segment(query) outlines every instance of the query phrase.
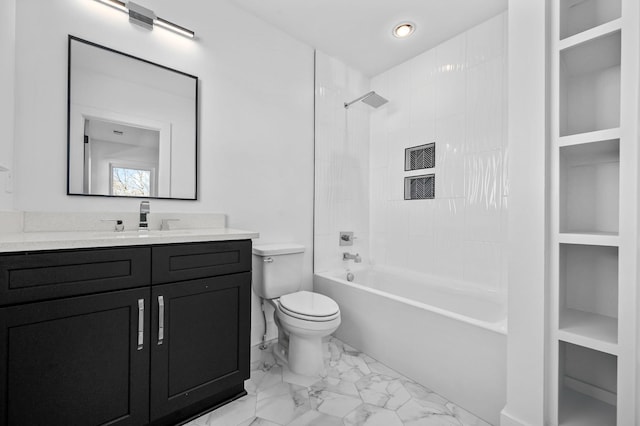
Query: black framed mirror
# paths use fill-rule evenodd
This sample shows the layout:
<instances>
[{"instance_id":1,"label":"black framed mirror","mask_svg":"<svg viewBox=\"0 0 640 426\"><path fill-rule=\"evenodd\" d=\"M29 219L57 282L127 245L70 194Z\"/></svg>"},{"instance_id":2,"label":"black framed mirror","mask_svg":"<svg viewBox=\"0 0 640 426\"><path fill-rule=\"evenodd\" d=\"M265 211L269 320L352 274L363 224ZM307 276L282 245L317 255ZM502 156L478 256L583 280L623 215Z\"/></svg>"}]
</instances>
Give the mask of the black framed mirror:
<instances>
[{"instance_id":1,"label":"black framed mirror","mask_svg":"<svg viewBox=\"0 0 640 426\"><path fill-rule=\"evenodd\" d=\"M118 197L132 197L193 200L197 199L198 105L198 77L87 41L70 35L68 41L68 153L67 194Z\"/></svg>"}]
</instances>

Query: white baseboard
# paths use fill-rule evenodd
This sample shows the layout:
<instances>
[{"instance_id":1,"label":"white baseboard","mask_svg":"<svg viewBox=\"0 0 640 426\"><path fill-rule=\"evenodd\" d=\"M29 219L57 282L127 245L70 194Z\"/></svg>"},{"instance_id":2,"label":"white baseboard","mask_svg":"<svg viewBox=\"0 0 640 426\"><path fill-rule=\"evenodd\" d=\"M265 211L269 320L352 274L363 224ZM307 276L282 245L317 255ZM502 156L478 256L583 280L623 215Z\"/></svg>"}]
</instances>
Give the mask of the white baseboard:
<instances>
[{"instance_id":1,"label":"white baseboard","mask_svg":"<svg viewBox=\"0 0 640 426\"><path fill-rule=\"evenodd\" d=\"M506 408L501 411L501 413L500 426L532 426L516 418L509 413L507 412Z\"/></svg>"}]
</instances>

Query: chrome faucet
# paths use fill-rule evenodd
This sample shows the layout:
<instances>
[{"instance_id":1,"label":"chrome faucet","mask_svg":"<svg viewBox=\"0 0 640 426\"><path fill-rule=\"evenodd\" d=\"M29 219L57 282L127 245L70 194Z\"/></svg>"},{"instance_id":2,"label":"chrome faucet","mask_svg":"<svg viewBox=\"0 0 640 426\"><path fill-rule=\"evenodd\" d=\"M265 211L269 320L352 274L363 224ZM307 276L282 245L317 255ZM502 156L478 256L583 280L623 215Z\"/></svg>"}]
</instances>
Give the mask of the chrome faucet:
<instances>
[{"instance_id":1,"label":"chrome faucet","mask_svg":"<svg viewBox=\"0 0 640 426\"><path fill-rule=\"evenodd\" d=\"M354 260L355 263L360 263L363 261L362 260L359 254L357 253L354 255L347 252L344 252L343 255L343 261L352 260Z\"/></svg>"},{"instance_id":2,"label":"chrome faucet","mask_svg":"<svg viewBox=\"0 0 640 426\"><path fill-rule=\"evenodd\" d=\"M139 230L148 230L148 221L147 216L150 212L150 205L149 201L142 201L140 204L140 215Z\"/></svg>"}]
</instances>

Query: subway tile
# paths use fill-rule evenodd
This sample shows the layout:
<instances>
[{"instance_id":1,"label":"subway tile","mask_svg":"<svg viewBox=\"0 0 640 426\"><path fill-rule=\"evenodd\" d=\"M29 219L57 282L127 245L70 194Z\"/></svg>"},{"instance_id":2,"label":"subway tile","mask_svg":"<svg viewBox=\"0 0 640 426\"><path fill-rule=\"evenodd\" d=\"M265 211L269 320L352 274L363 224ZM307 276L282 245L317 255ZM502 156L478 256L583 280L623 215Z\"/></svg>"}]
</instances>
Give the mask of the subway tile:
<instances>
[{"instance_id":1,"label":"subway tile","mask_svg":"<svg viewBox=\"0 0 640 426\"><path fill-rule=\"evenodd\" d=\"M441 73L443 72L460 71L465 68L466 60L466 41L467 43L465 32L442 43L435 48L436 56L436 71Z\"/></svg>"},{"instance_id":2,"label":"subway tile","mask_svg":"<svg viewBox=\"0 0 640 426\"><path fill-rule=\"evenodd\" d=\"M469 68L490 60L503 54L503 47L504 28L505 22L503 14L500 14L467 31L467 65Z\"/></svg>"},{"instance_id":3,"label":"subway tile","mask_svg":"<svg viewBox=\"0 0 640 426\"><path fill-rule=\"evenodd\" d=\"M370 176L370 198L372 202L376 201L387 200L389 199L389 186L387 168L386 166L384 167L372 168Z\"/></svg>"},{"instance_id":4,"label":"subway tile","mask_svg":"<svg viewBox=\"0 0 640 426\"><path fill-rule=\"evenodd\" d=\"M436 49L431 49L400 65L400 66L404 66L410 69L411 79L411 87L415 89L427 85L433 85L433 77L435 73L437 65L436 58Z\"/></svg>"},{"instance_id":5,"label":"subway tile","mask_svg":"<svg viewBox=\"0 0 640 426\"><path fill-rule=\"evenodd\" d=\"M466 93L466 72L463 70L454 70L441 71L435 76L436 91L436 118L444 118L453 115L460 114L465 112Z\"/></svg>"},{"instance_id":6,"label":"subway tile","mask_svg":"<svg viewBox=\"0 0 640 426\"><path fill-rule=\"evenodd\" d=\"M465 155L465 191L466 207L464 229L464 239L479 241L500 241L502 237L502 192L501 188L502 180L502 152L497 150Z\"/></svg>"},{"instance_id":7,"label":"subway tile","mask_svg":"<svg viewBox=\"0 0 640 426\"><path fill-rule=\"evenodd\" d=\"M503 93L503 75L502 58L500 57L479 65L469 70L467 76L466 121L466 132L469 152L477 152L499 148L503 147L503 126L505 119L502 91Z\"/></svg>"},{"instance_id":8,"label":"subway tile","mask_svg":"<svg viewBox=\"0 0 640 426\"><path fill-rule=\"evenodd\" d=\"M413 134L420 139L431 139L435 137L436 113L436 90L434 82L416 87L411 96L410 113L410 124Z\"/></svg>"},{"instance_id":9,"label":"subway tile","mask_svg":"<svg viewBox=\"0 0 640 426\"><path fill-rule=\"evenodd\" d=\"M436 114L438 118L445 117L456 114L463 113L465 109L466 83L466 37L464 33L447 41L436 47L436 71L435 75L436 89L436 97L437 103Z\"/></svg>"},{"instance_id":10,"label":"subway tile","mask_svg":"<svg viewBox=\"0 0 640 426\"><path fill-rule=\"evenodd\" d=\"M437 124L436 139L436 164L439 172L436 176L436 197L441 198L460 197L464 195L464 154L466 145L466 138L464 125L465 119L465 115L456 115L444 119L438 120Z\"/></svg>"},{"instance_id":11,"label":"subway tile","mask_svg":"<svg viewBox=\"0 0 640 426\"><path fill-rule=\"evenodd\" d=\"M406 239L408 236L408 209L406 204L407 202L403 200L395 200L387 202L386 207L386 229L388 237L396 237Z\"/></svg>"},{"instance_id":12,"label":"subway tile","mask_svg":"<svg viewBox=\"0 0 640 426\"><path fill-rule=\"evenodd\" d=\"M463 268L463 280L480 285L487 289L500 290L501 269L502 263L500 247L500 243L466 241L464 245L462 262Z\"/></svg>"},{"instance_id":13,"label":"subway tile","mask_svg":"<svg viewBox=\"0 0 640 426\"><path fill-rule=\"evenodd\" d=\"M428 274L432 274L434 269L436 244L433 236L431 237L410 237L407 241L407 268L418 273Z\"/></svg>"},{"instance_id":14,"label":"subway tile","mask_svg":"<svg viewBox=\"0 0 640 426\"><path fill-rule=\"evenodd\" d=\"M460 266L462 251L462 227L464 222L465 208L465 199L457 198L459 199L440 199L436 200L435 243L433 273L447 278L456 279L462 279L462 272Z\"/></svg>"},{"instance_id":15,"label":"subway tile","mask_svg":"<svg viewBox=\"0 0 640 426\"><path fill-rule=\"evenodd\" d=\"M412 200L407 202L408 217L409 225L409 233L410 237L414 238L433 239L434 236L435 204L434 200Z\"/></svg>"}]
</instances>

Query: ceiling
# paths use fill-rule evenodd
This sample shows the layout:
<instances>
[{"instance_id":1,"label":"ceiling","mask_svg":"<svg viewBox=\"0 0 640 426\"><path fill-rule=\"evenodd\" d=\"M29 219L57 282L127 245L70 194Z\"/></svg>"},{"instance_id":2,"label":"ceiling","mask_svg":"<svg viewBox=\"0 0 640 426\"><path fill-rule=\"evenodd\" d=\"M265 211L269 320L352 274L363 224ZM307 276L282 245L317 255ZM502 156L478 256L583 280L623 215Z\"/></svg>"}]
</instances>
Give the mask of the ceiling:
<instances>
[{"instance_id":1,"label":"ceiling","mask_svg":"<svg viewBox=\"0 0 640 426\"><path fill-rule=\"evenodd\" d=\"M268 22L307 44L341 60L371 77L407 60L496 15L507 9L507 0L230 0L243 9ZM408 39L396 39L391 33L393 27L402 21L410 21L416 24L416 32Z\"/></svg>"}]
</instances>

